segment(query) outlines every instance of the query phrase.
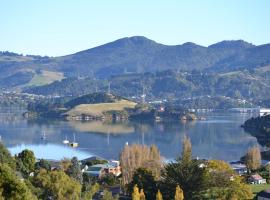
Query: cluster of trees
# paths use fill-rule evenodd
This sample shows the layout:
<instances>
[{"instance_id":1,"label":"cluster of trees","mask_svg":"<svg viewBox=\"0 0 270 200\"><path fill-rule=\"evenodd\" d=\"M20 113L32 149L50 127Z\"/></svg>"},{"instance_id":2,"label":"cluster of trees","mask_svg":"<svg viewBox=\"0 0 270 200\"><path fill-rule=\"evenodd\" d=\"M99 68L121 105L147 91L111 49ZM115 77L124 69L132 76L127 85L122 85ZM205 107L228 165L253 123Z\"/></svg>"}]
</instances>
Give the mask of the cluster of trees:
<instances>
[{"instance_id":1,"label":"cluster of trees","mask_svg":"<svg viewBox=\"0 0 270 200\"><path fill-rule=\"evenodd\" d=\"M181 155L175 161L166 164L162 162L162 158L158 149L155 145L149 147L144 145L126 145L123 150L120 156L120 160L122 171L122 176L118 178L110 175L106 176L99 180L82 174L81 167L77 158L67 159L62 160L59 169L52 170L49 162L42 159L37 161L32 151L24 150L13 158L7 149L0 143L0 195L5 199L79 199L92 199L94 195L103 189L103 196L99 199L106 200L117 200L120 196L114 196L105 188L108 186L116 186L120 182L126 195L132 197L133 200L169 200L173 199L178 200L188 199L200 200L219 199L223 200L244 199L252 199L252 194L251 189L246 183L244 179L235 173L228 163L220 160L200 160L192 158L192 146L189 138L184 136ZM250 149L245 157L248 168L252 171L258 170L260 163L260 152L256 146Z\"/></svg>"},{"instance_id":2,"label":"cluster of trees","mask_svg":"<svg viewBox=\"0 0 270 200\"><path fill-rule=\"evenodd\" d=\"M126 167L133 170L131 180L128 175L125 181L131 181L126 184L127 192L130 195L135 199L147 199L151 200L160 199L184 199L196 199L200 200L217 199L227 200L238 199L252 199L252 193L250 187L246 184L244 179L235 173L228 163L218 160L211 160L207 161L194 159L192 157L192 146L190 141L186 136L183 141L183 147L181 156L175 160L177 161L162 165L158 168L148 167L134 163L141 163L142 157L138 155L139 150L132 150L135 149L143 149L143 146L140 147L136 146L126 147L123 151L125 155L129 155L130 152L134 152L134 157L126 156L129 165L125 163L122 167L124 172ZM156 173L157 168L160 172Z\"/></svg>"},{"instance_id":3,"label":"cluster of trees","mask_svg":"<svg viewBox=\"0 0 270 200\"><path fill-rule=\"evenodd\" d=\"M59 169L52 170L52 168L49 162L42 159L38 161L36 159L33 152L29 150L24 150L13 158L8 150L0 142L0 199L32 200L39 199L54 199L63 200L70 199L77 200L92 199L94 195L101 190L104 184L100 184L99 180L86 176L82 174L81 167L77 158L67 159L62 160ZM104 195L100 198L103 200L117 200L118 196L114 197L111 192L104 190Z\"/></svg>"},{"instance_id":4,"label":"cluster of trees","mask_svg":"<svg viewBox=\"0 0 270 200\"><path fill-rule=\"evenodd\" d=\"M258 142L262 145L266 146L270 146L270 140L268 136L270 132L270 115L264 115L266 116L253 117L249 119L246 121L245 122L243 126L245 130L255 137L257 138Z\"/></svg>"}]
</instances>

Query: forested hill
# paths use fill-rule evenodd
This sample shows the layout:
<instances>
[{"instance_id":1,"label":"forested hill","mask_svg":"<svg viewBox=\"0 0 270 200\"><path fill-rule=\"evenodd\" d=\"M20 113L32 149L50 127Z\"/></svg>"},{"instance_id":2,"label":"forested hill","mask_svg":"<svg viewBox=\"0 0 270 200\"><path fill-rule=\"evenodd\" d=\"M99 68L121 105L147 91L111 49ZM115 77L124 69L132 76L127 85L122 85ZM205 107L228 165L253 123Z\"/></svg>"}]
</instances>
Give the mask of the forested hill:
<instances>
[{"instance_id":1,"label":"forested hill","mask_svg":"<svg viewBox=\"0 0 270 200\"><path fill-rule=\"evenodd\" d=\"M270 130L270 115L260 117L252 118L246 121L243 126L245 130L257 138L258 142L262 145L267 146L269 147L270 143L270 136L269 138Z\"/></svg>"},{"instance_id":2,"label":"forested hill","mask_svg":"<svg viewBox=\"0 0 270 200\"><path fill-rule=\"evenodd\" d=\"M0 88L7 88L21 86L43 85L56 80L60 80L64 77L84 77L107 78L113 75L117 75L133 73L139 73L163 71L168 69L173 70L189 71L194 70L205 70L213 72L226 72L241 69L247 69L267 66L270 62L270 44L256 46L242 40L224 41L205 47L190 42L179 45L163 45L139 35L134 37L124 38L93 48L70 55L58 57L46 57L27 55L23 55L7 52L0 52ZM10 80L17 80L11 83Z\"/></svg>"},{"instance_id":3,"label":"forested hill","mask_svg":"<svg viewBox=\"0 0 270 200\"><path fill-rule=\"evenodd\" d=\"M196 98L206 96L224 96L236 99L251 99L255 101L266 99L270 99L269 88L270 90L270 67L266 67L253 70L247 70L224 73L178 72L172 70L153 73L132 74L115 76L107 80L98 80L90 78L83 79L69 78L46 85L25 90L24 92L44 95L69 96L77 96L95 92L96 90L105 92L108 88L108 81L110 82L111 91L115 94L122 96L131 98L132 96L140 97L145 89L147 99L154 99L175 98L180 99Z\"/></svg>"}]
</instances>

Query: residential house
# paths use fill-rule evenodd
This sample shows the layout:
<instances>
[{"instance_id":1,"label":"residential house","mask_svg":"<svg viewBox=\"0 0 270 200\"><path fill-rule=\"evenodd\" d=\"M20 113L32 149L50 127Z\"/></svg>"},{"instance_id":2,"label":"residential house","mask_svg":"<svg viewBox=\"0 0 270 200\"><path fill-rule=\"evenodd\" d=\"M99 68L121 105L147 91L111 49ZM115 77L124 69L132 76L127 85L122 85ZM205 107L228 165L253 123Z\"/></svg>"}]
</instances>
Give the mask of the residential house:
<instances>
[{"instance_id":1,"label":"residential house","mask_svg":"<svg viewBox=\"0 0 270 200\"><path fill-rule=\"evenodd\" d=\"M111 173L115 175L115 176L119 176L121 173L121 169L119 163L119 161L115 161L113 160L108 163L104 164L99 164L93 165L89 167L86 165L82 170L82 172L92 176L95 176L100 178L105 175Z\"/></svg>"},{"instance_id":2,"label":"residential house","mask_svg":"<svg viewBox=\"0 0 270 200\"><path fill-rule=\"evenodd\" d=\"M82 172L88 175L93 176L100 178L105 175L104 165L102 164L96 164L98 165L94 165L89 167L86 165L84 169L83 168Z\"/></svg>"},{"instance_id":3,"label":"residential house","mask_svg":"<svg viewBox=\"0 0 270 200\"><path fill-rule=\"evenodd\" d=\"M260 175L256 174L253 174L255 175L251 175L248 179L248 182L252 184L265 184L266 183L266 179L263 179Z\"/></svg>"},{"instance_id":4,"label":"residential house","mask_svg":"<svg viewBox=\"0 0 270 200\"><path fill-rule=\"evenodd\" d=\"M247 166L244 164L240 162L231 162L230 164L233 170L239 175L243 175L247 173Z\"/></svg>"}]
</instances>

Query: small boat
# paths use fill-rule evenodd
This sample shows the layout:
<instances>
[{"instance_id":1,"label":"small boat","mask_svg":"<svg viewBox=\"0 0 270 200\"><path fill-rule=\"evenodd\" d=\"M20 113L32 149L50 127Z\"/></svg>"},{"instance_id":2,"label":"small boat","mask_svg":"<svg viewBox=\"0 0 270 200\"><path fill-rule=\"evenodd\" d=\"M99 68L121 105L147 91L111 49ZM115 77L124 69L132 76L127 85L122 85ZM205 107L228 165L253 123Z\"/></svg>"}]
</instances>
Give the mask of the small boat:
<instances>
[{"instance_id":1,"label":"small boat","mask_svg":"<svg viewBox=\"0 0 270 200\"><path fill-rule=\"evenodd\" d=\"M65 139L65 140L62 141L64 145L65 144L69 144L69 140L67 140L67 135Z\"/></svg>"},{"instance_id":2,"label":"small boat","mask_svg":"<svg viewBox=\"0 0 270 200\"><path fill-rule=\"evenodd\" d=\"M70 143L70 146L75 148L78 147L78 144L75 139L75 134L73 134L73 142Z\"/></svg>"},{"instance_id":3,"label":"small boat","mask_svg":"<svg viewBox=\"0 0 270 200\"><path fill-rule=\"evenodd\" d=\"M46 140L46 135L44 130L41 136L42 141L43 140Z\"/></svg>"}]
</instances>

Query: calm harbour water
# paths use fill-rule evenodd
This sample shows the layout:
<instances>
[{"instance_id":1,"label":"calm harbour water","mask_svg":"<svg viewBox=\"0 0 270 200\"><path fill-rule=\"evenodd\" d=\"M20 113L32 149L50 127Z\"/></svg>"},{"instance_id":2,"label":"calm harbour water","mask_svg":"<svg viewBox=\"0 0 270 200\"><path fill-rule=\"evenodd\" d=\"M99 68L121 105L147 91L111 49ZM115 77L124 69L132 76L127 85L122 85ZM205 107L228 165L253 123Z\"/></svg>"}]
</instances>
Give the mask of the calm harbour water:
<instances>
[{"instance_id":1,"label":"calm harbour water","mask_svg":"<svg viewBox=\"0 0 270 200\"><path fill-rule=\"evenodd\" d=\"M17 153L27 148L33 150L37 158L58 159L76 156L81 159L94 155L98 155L107 159L118 159L122 148L127 142L130 144L135 143L151 145L156 144L160 150L162 155L167 159L173 159L180 155L182 139L185 134L191 139L194 157L213 159L220 159L228 161L238 160L247 150L250 147L257 143L256 139L244 131L240 126L247 119L252 116L234 113L211 113L203 114L207 120L201 121L183 123L179 122L175 123L130 123L132 122L114 124L98 122L74 122L42 120L32 121L25 120L21 115L23 111L17 108L7 108L5 109L0 109L0 133L2 141L9 149L13 154ZM75 134L75 139L79 144L79 148L73 148L62 143L65 138L73 142ZM45 131L46 139L44 140L40 139Z\"/></svg>"}]
</instances>

